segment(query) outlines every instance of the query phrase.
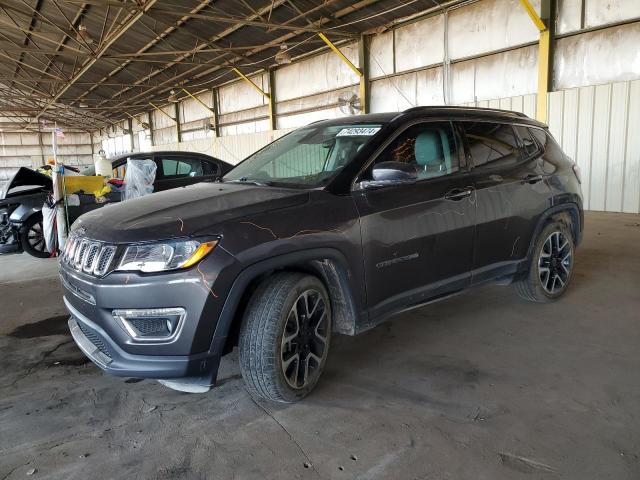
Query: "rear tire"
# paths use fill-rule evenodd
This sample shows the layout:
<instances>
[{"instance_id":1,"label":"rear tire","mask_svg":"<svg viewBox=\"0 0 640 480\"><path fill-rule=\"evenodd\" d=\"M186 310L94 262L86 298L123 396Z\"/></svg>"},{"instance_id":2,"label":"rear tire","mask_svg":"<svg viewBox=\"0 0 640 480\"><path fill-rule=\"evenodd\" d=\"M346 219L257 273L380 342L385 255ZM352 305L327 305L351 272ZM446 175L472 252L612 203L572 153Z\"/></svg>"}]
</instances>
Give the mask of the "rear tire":
<instances>
[{"instance_id":1,"label":"rear tire","mask_svg":"<svg viewBox=\"0 0 640 480\"><path fill-rule=\"evenodd\" d=\"M250 299L240 331L239 348L240 369L248 391L254 397L282 403L290 403L302 399L314 389L323 371L330 345L332 313L328 294L322 282L316 277L302 273L280 272L269 277L261 283Z\"/></svg>"},{"instance_id":2,"label":"rear tire","mask_svg":"<svg viewBox=\"0 0 640 480\"><path fill-rule=\"evenodd\" d=\"M33 256L39 258L49 258L52 254L47 250L44 236L43 223L43 218L41 213L37 213L30 216L20 229L20 242L24 251Z\"/></svg>"},{"instance_id":3,"label":"rear tire","mask_svg":"<svg viewBox=\"0 0 640 480\"><path fill-rule=\"evenodd\" d=\"M553 220L545 226L537 237L529 263L528 271L519 280L514 282L514 288L517 294L522 298L529 301L544 303L552 302L564 294L570 282L573 270L575 244L570 226L561 220Z\"/></svg>"}]
</instances>

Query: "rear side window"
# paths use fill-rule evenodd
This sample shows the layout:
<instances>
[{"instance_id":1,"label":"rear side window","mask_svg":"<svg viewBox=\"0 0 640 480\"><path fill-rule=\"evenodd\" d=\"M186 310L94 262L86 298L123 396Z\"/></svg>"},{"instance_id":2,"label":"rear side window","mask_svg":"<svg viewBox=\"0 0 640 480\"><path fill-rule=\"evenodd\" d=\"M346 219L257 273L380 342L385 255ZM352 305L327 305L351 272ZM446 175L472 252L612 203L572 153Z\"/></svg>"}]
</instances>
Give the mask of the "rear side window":
<instances>
[{"instance_id":1,"label":"rear side window","mask_svg":"<svg viewBox=\"0 0 640 480\"><path fill-rule=\"evenodd\" d=\"M512 126L507 124L501 124L489 122L461 122L463 127L472 159L475 168L502 168L511 166L516 164L521 160L518 142Z\"/></svg>"},{"instance_id":2,"label":"rear side window","mask_svg":"<svg viewBox=\"0 0 640 480\"><path fill-rule=\"evenodd\" d=\"M565 155L561 148L549 133L539 128L530 128L531 132L541 147L544 151L543 161L543 170L548 174L555 172L564 163L568 163L571 161Z\"/></svg>"},{"instance_id":3,"label":"rear side window","mask_svg":"<svg viewBox=\"0 0 640 480\"><path fill-rule=\"evenodd\" d=\"M520 146L521 154L523 158L529 158L533 156L538 153L540 149L535 141L532 137L530 130L528 128L521 126L516 126L514 127L520 138L521 143Z\"/></svg>"},{"instance_id":4,"label":"rear side window","mask_svg":"<svg viewBox=\"0 0 640 480\"><path fill-rule=\"evenodd\" d=\"M195 159L184 157L163 157L161 161L163 176L165 177L194 176L202 176L203 174L202 163L200 159Z\"/></svg>"},{"instance_id":5,"label":"rear side window","mask_svg":"<svg viewBox=\"0 0 640 480\"><path fill-rule=\"evenodd\" d=\"M418 179L429 179L457 172L459 168L458 142L450 122L425 122L408 128L398 135L377 159L376 163L390 161L406 163L415 166Z\"/></svg>"}]
</instances>

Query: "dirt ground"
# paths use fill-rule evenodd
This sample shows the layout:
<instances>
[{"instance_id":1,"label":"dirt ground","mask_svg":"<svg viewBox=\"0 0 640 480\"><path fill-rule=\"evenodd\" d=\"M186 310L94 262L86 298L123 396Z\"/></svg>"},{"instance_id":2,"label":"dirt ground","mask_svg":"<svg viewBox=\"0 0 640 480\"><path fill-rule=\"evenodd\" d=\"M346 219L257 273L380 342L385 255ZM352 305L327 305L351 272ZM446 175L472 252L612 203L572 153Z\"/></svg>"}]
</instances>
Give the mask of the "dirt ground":
<instances>
[{"instance_id":1,"label":"dirt ground","mask_svg":"<svg viewBox=\"0 0 640 480\"><path fill-rule=\"evenodd\" d=\"M31 478L100 480L122 478L169 479L272 479L295 478L350 479L640 479L640 216L588 213L584 243L577 253L573 282L566 296L554 304L536 305L519 300L509 287L487 286L398 317L359 337L336 337L325 374L314 394L298 404L285 406L253 401L244 390L235 353L225 358L219 387L204 395L173 392L154 381L109 377L84 358L68 334L54 260L42 260L42 270L17 256L0 259L0 480ZM24 276L25 264L43 273Z\"/></svg>"}]
</instances>

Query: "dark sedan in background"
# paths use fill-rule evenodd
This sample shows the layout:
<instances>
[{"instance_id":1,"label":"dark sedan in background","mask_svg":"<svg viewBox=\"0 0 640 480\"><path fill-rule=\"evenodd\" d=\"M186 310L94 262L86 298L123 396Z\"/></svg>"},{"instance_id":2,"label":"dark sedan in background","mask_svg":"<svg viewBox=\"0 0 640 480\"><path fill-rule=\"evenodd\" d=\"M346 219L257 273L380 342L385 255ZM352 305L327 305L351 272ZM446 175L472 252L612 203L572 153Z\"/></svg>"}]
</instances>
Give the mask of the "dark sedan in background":
<instances>
[{"instance_id":1,"label":"dark sedan in background","mask_svg":"<svg viewBox=\"0 0 640 480\"><path fill-rule=\"evenodd\" d=\"M0 254L27 252L33 256L45 258L51 255L46 248L43 232L42 207L47 197L52 192L52 182L51 177L22 166L12 178L0 185ZM157 167L154 185L154 192L194 184L199 182L216 180L229 171L233 166L223 161L202 153L167 151L149 153L124 154L111 158L113 169L113 178L123 179L128 159L142 160L151 159L156 163ZM80 216L87 211L103 206L105 203L90 202L75 206L68 206L67 212L71 224ZM82 171L82 175L95 175L94 165ZM119 195L109 195L108 203L120 200Z\"/></svg>"}]
</instances>

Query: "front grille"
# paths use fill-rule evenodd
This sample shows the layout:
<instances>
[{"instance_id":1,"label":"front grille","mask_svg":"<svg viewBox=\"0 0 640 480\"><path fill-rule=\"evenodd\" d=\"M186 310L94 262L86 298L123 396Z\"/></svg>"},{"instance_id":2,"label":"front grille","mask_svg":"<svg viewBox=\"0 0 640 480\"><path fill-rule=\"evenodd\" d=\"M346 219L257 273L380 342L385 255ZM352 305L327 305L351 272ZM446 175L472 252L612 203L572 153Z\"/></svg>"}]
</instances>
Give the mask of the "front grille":
<instances>
[{"instance_id":1,"label":"front grille","mask_svg":"<svg viewBox=\"0 0 640 480\"><path fill-rule=\"evenodd\" d=\"M110 349L94 331L80 321L77 321L77 325L88 340L99 349L102 353L110 358L113 358L113 355Z\"/></svg>"},{"instance_id":2,"label":"front grille","mask_svg":"<svg viewBox=\"0 0 640 480\"><path fill-rule=\"evenodd\" d=\"M106 244L79 237L71 236L67 241L63 255L61 257L61 261L76 271L81 271L96 276L102 276L109 272L116 254L116 247L113 245Z\"/></svg>"}]
</instances>

